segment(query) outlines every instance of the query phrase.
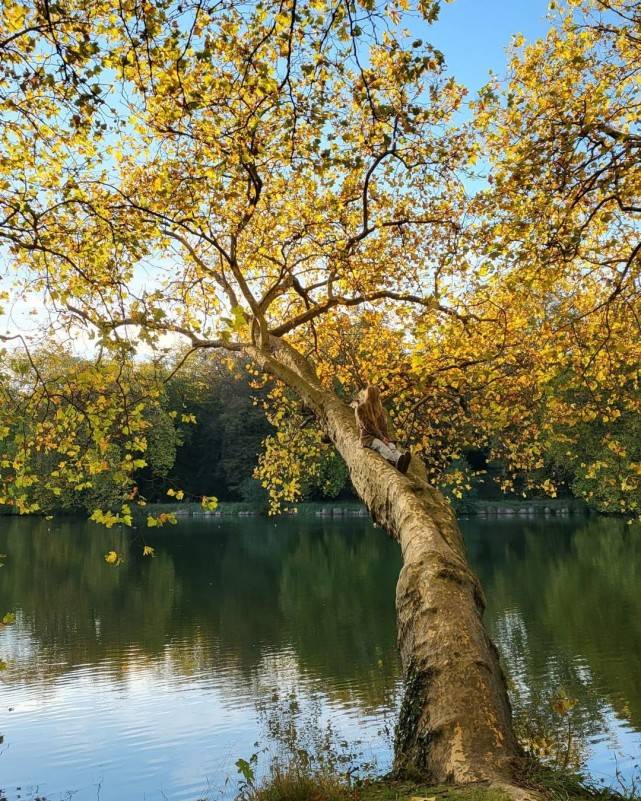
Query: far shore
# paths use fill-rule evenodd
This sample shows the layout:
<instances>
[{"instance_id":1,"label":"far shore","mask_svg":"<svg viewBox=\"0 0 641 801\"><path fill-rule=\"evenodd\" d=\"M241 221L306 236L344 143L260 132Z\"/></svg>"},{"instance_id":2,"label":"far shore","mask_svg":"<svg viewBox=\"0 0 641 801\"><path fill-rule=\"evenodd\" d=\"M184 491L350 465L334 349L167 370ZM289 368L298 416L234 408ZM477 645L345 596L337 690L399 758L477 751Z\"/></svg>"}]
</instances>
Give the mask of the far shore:
<instances>
[{"instance_id":1,"label":"far shore","mask_svg":"<svg viewBox=\"0 0 641 801\"><path fill-rule=\"evenodd\" d=\"M452 502L458 517L467 517L508 519L513 518L519 519L536 517L565 518L598 514L580 500L572 498L561 499L557 498L515 499L506 498L493 500L466 499ZM267 516L267 510L262 504L247 502L221 501L214 511L204 510L199 502L152 503L134 509L137 517L170 513L181 519L186 517L201 518L244 517ZM283 509L278 517L302 517L339 518L350 517L369 518L369 511L358 500L346 500L303 502ZM0 516L16 516L10 507L0 507ZM54 517L73 516L86 516L79 512L69 513L56 513ZM35 514L34 517L45 516Z\"/></svg>"}]
</instances>

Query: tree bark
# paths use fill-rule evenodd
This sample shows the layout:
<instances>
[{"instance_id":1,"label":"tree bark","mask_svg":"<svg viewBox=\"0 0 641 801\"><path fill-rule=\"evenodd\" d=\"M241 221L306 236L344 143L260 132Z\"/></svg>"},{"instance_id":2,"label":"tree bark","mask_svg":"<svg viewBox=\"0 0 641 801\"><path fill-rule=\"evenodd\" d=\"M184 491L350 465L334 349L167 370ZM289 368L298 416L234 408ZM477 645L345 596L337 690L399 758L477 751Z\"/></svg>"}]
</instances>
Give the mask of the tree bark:
<instances>
[{"instance_id":1,"label":"tree bark","mask_svg":"<svg viewBox=\"0 0 641 801\"><path fill-rule=\"evenodd\" d=\"M334 394L322 388L310 363L281 339L271 339L270 353L252 348L248 353L261 367L291 387L316 414L320 424L346 462L354 488L376 521L398 541L404 557L396 594L399 647L405 675L405 689L395 741L395 770L400 774L417 775L438 783L470 783L480 781L510 784L519 749L512 730L511 710L496 648L487 635L482 620L485 603L481 586L468 564L462 537L451 507L442 494L426 483L424 467L415 458L407 475L402 475L379 455L361 445L352 410Z\"/></svg>"}]
</instances>

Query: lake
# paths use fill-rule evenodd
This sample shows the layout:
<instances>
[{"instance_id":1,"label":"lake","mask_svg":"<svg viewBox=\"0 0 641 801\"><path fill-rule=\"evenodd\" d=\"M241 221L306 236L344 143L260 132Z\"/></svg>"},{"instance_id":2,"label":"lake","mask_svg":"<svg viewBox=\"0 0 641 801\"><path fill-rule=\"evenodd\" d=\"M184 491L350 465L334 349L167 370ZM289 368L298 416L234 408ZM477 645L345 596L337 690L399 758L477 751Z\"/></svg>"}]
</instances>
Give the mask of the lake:
<instances>
[{"instance_id":1,"label":"lake","mask_svg":"<svg viewBox=\"0 0 641 801\"><path fill-rule=\"evenodd\" d=\"M0 798L94 801L186 800L231 797L238 779L234 762L264 748L287 715L297 719L303 735L331 720L337 735L384 771L390 760L390 731L399 699L399 662L395 645L394 590L401 559L396 544L363 518L192 518L163 531L112 532L83 521L0 518L0 552L8 555L0 572L0 613L16 611L16 623L0 631L0 658L6 662L0 682ZM466 520L462 522L471 560L488 595L487 625L501 652L520 726L535 740L538 726L567 725L554 717L550 702L561 691L577 703L570 713L573 736L594 780L615 783L617 770L629 781L641 750L641 531L614 519ZM108 565L103 555L114 548L122 557L122 565ZM143 535L155 549L155 557L142 558Z\"/></svg>"}]
</instances>

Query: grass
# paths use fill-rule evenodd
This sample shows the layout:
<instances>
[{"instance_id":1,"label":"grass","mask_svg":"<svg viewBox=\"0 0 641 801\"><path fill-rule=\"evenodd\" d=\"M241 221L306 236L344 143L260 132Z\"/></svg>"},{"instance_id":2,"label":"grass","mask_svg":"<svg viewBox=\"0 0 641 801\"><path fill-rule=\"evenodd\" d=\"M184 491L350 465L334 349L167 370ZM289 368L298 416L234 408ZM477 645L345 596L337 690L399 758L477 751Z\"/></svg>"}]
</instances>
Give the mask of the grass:
<instances>
[{"instance_id":1,"label":"grass","mask_svg":"<svg viewBox=\"0 0 641 801\"><path fill-rule=\"evenodd\" d=\"M276 771L264 782L257 787L246 790L242 797L244 801L425 801L507 801L508 796L499 789L479 787L459 788L444 786L435 787L385 779L367 781L357 786L349 786L344 780L328 774L309 775L295 769Z\"/></svg>"},{"instance_id":2,"label":"grass","mask_svg":"<svg viewBox=\"0 0 641 801\"><path fill-rule=\"evenodd\" d=\"M626 784L619 775L619 789L614 789L594 784L591 780L580 773L567 769L546 765L533 758L529 758L523 761L522 768L516 778L518 785L536 790L543 798L553 801L641 801L639 778L635 777Z\"/></svg>"},{"instance_id":3,"label":"grass","mask_svg":"<svg viewBox=\"0 0 641 801\"><path fill-rule=\"evenodd\" d=\"M506 801L507 795L499 789L480 787L459 788L447 786L432 787L385 780L381 780L364 786L357 791L355 798L359 801L412 801L412 799L435 799L435 801Z\"/></svg>"},{"instance_id":4,"label":"grass","mask_svg":"<svg viewBox=\"0 0 641 801\"><path fill-rule=\"evenodd\" d=\"M432 786L385 778L367 780L352 787L343 778L329 773L320 772L311 774L297 768L276 769L259 785L246 787L244 792L238 797L238 801L508 801L510 796L501 789L476 785L466 786ZM518 785L532 791L543 801L637 801L637 795L596 788L582 783L579 777L573 774L538 766L536 770L530 769Z\"/></svg>"},{"instance_id":5,"label":"grass","mask_svg":"<svg viewBox=\"0 0 641 801\"><path fill-rule=\"evenodd\" d=\"M313 774L308 774L296 769L281 770L277 769L272 772L269 778L257 786L248 789L239 797L246 801L352 801L354 795L344 781L332 775L323 773Z\"/></svg>"}]
</instances>

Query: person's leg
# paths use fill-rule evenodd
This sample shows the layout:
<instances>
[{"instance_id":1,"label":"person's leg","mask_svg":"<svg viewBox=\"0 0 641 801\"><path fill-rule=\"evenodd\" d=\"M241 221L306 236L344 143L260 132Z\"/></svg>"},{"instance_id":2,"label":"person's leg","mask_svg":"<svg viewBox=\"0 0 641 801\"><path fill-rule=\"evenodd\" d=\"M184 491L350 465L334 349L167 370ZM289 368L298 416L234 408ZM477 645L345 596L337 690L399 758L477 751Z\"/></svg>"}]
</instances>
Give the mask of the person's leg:
<instances>
[{"instance_id":1,"label":"person's leg","mask_svg":"<svg viewBox=\"0 0 641 801\"><path fill-rule=\"evenodd\" d=\"M374 438L370 446L370 448L378 453L391 463L396 464L400 454L394 446L390 447L378 438Z\"/></svg>"},{"instance_id":2,"label":"person's leg","mask_svg":"<svg viewBox=\"0 0 641 801\"><path fill-rule=\"evenodd\" d=\"M369 447L377 452L381 455L388 461L399 469L399 472L406 473L409 467L411 460L411 453L408 451L404 452L400 452L394 443L386 444L375 437Z\"/></svg>"},{"instance_id":3,"label":"person's leg","mask_svg":"<svg viewBox=\"0 0 641 801\"><path fill-rule=\"evenodd\" d=\"M409 450L400 454L400 455L396 463L396 467L401 473L405 474L407 471L410 465L412 457L411 453Z\"/></svg>"}]
</instances>

